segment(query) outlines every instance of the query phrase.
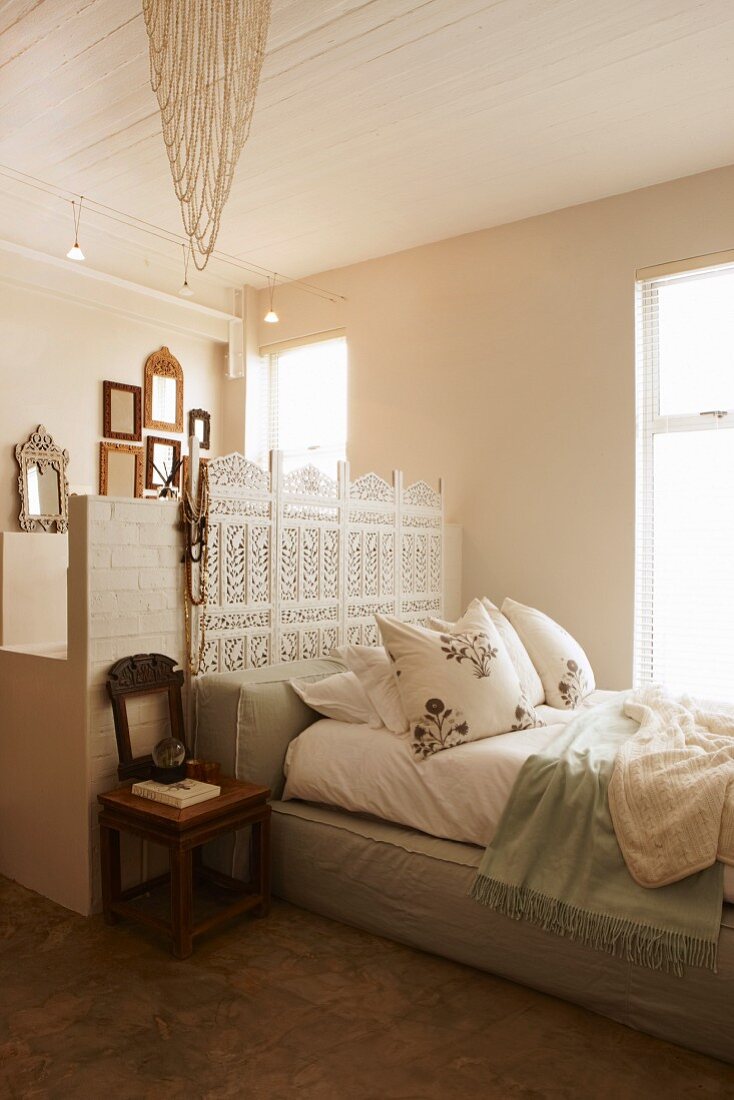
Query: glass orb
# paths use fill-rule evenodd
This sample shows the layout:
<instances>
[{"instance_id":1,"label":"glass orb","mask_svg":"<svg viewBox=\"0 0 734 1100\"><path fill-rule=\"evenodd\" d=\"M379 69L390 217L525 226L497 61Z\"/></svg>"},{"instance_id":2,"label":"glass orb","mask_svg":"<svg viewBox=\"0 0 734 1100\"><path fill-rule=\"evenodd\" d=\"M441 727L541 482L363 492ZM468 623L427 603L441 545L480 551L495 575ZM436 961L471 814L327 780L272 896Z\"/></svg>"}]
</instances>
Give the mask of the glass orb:
<instances>
[{"instance_id":1,"label":"glass orb","mask_svg":"<svg viewBox=\"0 0 734 1100\"><path fill-rule=\"evenodd\" d=\"M172 737L167 737L156 744L152 752L153 760L156 766L161 769L178 767L184 762L186 751L185 745L177 739Z\"/></svg>"}]
</instances>

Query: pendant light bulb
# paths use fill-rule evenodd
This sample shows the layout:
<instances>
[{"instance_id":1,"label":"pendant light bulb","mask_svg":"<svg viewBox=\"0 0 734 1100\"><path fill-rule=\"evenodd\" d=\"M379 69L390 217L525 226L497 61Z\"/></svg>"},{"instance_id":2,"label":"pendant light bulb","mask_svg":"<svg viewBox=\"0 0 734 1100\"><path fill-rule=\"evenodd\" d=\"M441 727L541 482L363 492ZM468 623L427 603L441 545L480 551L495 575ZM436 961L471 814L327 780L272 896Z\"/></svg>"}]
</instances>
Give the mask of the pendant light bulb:
<instances>
[{"instance_id":1,"label":"pendant light bulb","mask_svg":"<svg viewBox=\"0 0 734 1100\"><path fill-rule=\"evenodd\" d=\"M187 277L190 252L190 244L188 245L182 245L184 264L184 278L183 283L178 292L178 296L185 298L191 298L194 296L194 292L189 285Z\"/></svg>"},{"instance_id":2,"label":"pendant light bulb","mask_svg":"<svg viewBox=\"0 0 734 1100\"><path fill-rule=\"evenodd\" d=\"M270 292L269 310L263 318L264 322L272 324L279 322L279 318L273 307L274 294L276 277L274 274L272 277L268 276L268 281Z\"/></svg>"},{"instance_id":3,"label":"pendant light bulb","mask_svg":"<svg viewBox=\"0 0 734 1100\"><path fill-rule=\"evenodd\" d=\"M72 201L74 224L74 244L67 253L66 257L71 260L79 262L84 261L85 257L83 252L79 245L78 240L79 226L83 196L80 199L79 208L77 212L75 201Z\"/></svg>"}]
</instances>

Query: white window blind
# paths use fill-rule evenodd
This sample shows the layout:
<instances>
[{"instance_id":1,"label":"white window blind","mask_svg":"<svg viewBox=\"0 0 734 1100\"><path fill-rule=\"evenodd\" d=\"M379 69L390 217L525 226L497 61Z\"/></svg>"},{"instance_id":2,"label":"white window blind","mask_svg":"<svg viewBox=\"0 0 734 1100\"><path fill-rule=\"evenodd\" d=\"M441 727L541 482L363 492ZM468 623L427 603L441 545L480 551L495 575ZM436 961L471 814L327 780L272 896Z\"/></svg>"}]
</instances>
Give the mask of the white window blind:
<instances>
[{"instance_id":1,"label":"white window blind","mask_svg":"<svg viewBox=\"0 0 734 1100\"><path fill-rule=\"evenodd\" d=\"M638 281L637 289L637 505L635 625L635 684L657 681L697 695L734 701L734 356L734 264Z\"/></svg>"},{"instance_id":2,"label":"white window blind","mask_svg":"<svg viewBox=\"0 0 734 1100\"><path fill-rule=\"evenodd\" d=\"M259 383L258 442L255 451L259 461L266 465L268 452L275 448L283 452L285 471L309 464L315 465L331 476L335 476L338 462L346 459L347 437L347 344L343 334L334 337L266 349L263 357Z\"/></svg>"}]
</instances>

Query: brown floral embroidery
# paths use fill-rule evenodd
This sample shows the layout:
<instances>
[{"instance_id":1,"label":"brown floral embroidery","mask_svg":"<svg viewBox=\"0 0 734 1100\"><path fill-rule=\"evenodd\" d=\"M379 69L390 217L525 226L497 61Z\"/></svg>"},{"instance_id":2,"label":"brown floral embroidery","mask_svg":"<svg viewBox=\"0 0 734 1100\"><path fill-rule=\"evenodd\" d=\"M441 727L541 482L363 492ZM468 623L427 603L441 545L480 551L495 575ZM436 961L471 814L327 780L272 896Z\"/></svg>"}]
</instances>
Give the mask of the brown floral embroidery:
<instances>
[{"instance_id":1,"label":"brown floral embroidery","mask_svg":"<svg viewBox=\"0 0 734 1100\"><path fill-rule=\"evenodd\" d=\"M442 750L457 746L469 740L469 726L461 711L451 708L447 708L442 700L432 697L425 704L425 714L416 723L413 730L412 748L414 755L422 759Z\"/></svg>"},{"instance_id":2,"label":"brown floral embroidery","mask_svg":"<svg viewBox=\"0 0 734 1100\"><path fill-rule=\"evenodd\" d=\"M462 634L441 634L442 650L448 660L456 660L458 664L465 660L471 664L474 674L478 678L485 678L491 676L491 663L496 657L498 652L497 648L492 646L488 637L480 633L464 633Z\"/></svg>"},{"instance_id":3,"label":"brown floral embroidery","mask_svg":"<svg viewBox=\"0 0 734 1100\"><path fill-rule=\"evenodd\" d=\"M585 674L576 661L571 659L566 662L566 672L558 687L559 692L567 709L572 709L579 705L582 700L589 692L588 683Z\"/></svg>"},{"instance_id":4,"label":"brown floral embroidery","mask_svg":"<svg viewBox=\"0 0 734 1100\"><path fill-rule=\"evenodd\" d=\"M401 675L401 670L397 667L397 663L395 658L391 651L385 646L385 650L391 663L393 670L395 676L399 678Z\"/></svg>"},{"instance_id":5,"label":"brown floral embroidery","mask_svg":"<svg viewBox=\"0 0 734 1100\"><path fill-rule=\"evenodd\" d=\"M516 723L511 727L511 731L518 731L547 725L544 721L538 717L537 713L528 700L524 691L522 691L519 703L515 711Z\"/></svg>"}]
</instances>

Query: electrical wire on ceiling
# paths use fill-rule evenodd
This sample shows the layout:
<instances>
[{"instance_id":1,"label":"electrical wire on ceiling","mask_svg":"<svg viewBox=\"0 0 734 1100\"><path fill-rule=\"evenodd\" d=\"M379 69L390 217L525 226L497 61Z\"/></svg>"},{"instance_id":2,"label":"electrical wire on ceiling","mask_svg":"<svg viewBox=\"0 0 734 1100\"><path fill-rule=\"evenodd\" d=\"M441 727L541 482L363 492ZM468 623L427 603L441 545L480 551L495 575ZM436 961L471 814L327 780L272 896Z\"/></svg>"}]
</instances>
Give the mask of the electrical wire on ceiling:
<instances>
[{"instance_id":1,"label":"electrical wire on ceiling","mask_svg":"<svg viewBox=\"0 0 734 1100\"><path fill-rule=\"evenodd\" d=\"M83 197L85 210L113 222L166 242L180 248L182 244L188 248L190 243L187 237L90 198L87 194L82 195L6 165L0 164L0 176L17 183L48 195L58 201L80 203ZM289 285L320 298L332 302L347 301L345 296L300 279L293 278L215 249L211 254L214 259L264 280L270 287L271 281L283 285Z\"/></svg>"}]
</instances>

